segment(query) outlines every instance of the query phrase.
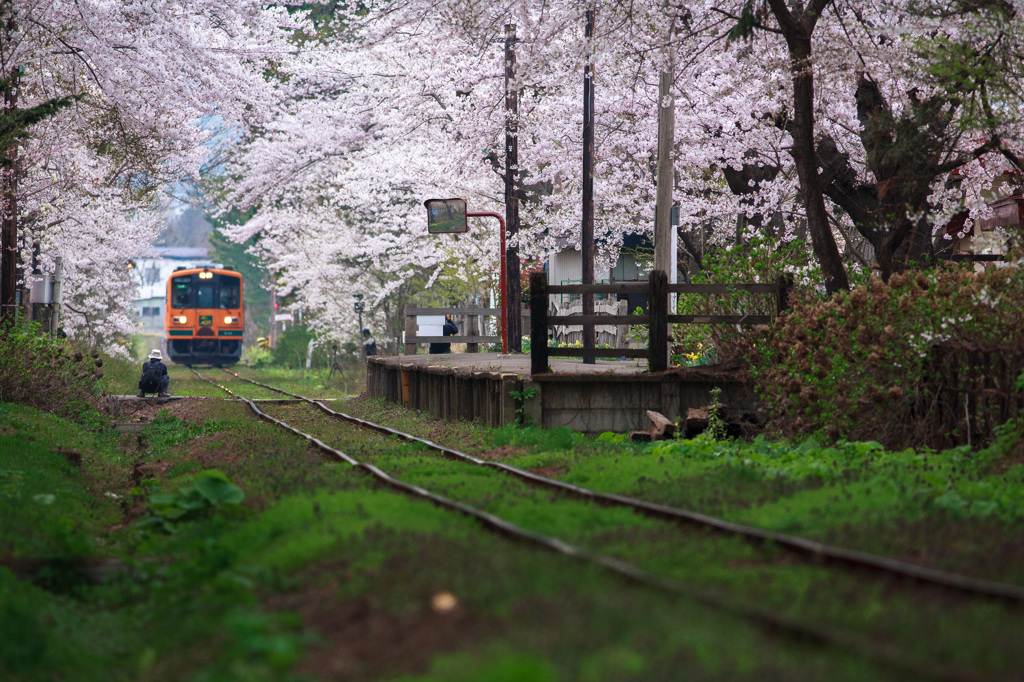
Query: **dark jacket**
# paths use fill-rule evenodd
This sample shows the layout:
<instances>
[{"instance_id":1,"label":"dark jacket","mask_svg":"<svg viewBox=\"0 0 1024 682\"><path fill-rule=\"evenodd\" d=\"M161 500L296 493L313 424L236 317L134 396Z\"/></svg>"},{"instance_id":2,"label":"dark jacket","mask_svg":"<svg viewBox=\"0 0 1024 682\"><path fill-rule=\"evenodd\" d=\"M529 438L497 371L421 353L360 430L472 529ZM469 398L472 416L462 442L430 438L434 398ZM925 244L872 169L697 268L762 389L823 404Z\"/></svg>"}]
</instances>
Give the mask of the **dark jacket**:
<instances>
[{"instance_id":1,"label":"dark jacket","mask_svg":"<svg viewBox=\"0 0 1024 682\"><path fill-rule=\"evenodd\" d=\"M436 354L451 353L451 343L431 343L428 350L430 354ZM443 328L443 336L452 336L458 334L458 329L453 321L446 319Z\"/></svg>"},{"instance_id":2,"label":"dark jacket","mask_svg":"<svg viewBox=\"0 0 1024 682\"><path fill-rule=\"evenodd\" d=\"M155 369L155 373L158 378L156 387L152 385L146 386L143 385L143 379L140 378L139 389L148 390L148 392L165 391L169 383L169 379L166 365L158 360L147 360L143 365L142 377L146 377L148 366L152 367L151 372Z\"/></svg>"}]
</instances>

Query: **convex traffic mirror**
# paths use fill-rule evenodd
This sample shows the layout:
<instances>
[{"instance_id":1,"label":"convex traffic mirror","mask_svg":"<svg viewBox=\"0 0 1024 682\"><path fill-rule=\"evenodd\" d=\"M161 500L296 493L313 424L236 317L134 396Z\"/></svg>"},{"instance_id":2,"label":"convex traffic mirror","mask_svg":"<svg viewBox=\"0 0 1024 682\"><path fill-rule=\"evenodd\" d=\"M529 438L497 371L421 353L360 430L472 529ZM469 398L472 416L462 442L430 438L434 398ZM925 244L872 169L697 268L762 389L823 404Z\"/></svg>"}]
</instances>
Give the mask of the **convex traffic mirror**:
<instances>
[{"instance_id":1,"label":"convex traffic mirror","mask_svg":"<svg viewBox=\"0 0 1024 682\"><path fill-rule=\"evenodd\" d=\"M428 233L433 234L463 233L468 231L467 211L466 200L458 198L450 199L429 199L424 202L427 209L428 219Z\"/></svg>"}]
</instances>

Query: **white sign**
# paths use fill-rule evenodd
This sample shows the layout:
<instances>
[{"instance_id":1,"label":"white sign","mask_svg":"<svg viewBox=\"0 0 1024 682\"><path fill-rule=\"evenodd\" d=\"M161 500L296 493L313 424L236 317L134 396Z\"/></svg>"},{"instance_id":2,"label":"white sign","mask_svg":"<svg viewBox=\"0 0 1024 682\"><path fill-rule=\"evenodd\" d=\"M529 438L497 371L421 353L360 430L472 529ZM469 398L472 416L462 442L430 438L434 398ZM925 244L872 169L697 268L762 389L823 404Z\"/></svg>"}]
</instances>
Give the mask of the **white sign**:
<instances>
[{"instance_id":1,"label":"white sign","mask_svg":"<svg viewBox=\"0 0 1024 682\"><path fill-rule=\"evenodd\" d=\"M52 295L53 283L51 275L46 275L39 279L33 281L31 285L30 298L30 303L47 304L52 304Z\"/></svg>"},{"instance_id":2,"label":"white sign","mask_svg":"<svg viewBox=\"0 0 1024 682\"><path fill-rule=\"evenodd\" d=\"M275 314L275 322L293 322L293 315L290 313L286 313L282 314Z\"/></svg>"},{"instance_id":3,"label":"white sign","mask_svg":"<svg viewBox=\"0 0 1024 682\"><path fill-rule=\"evenodd\" d=\"M434 336L436 337L443 336L443 327L445 319L443 315L418 315L417 318L418 331L417 336Z\"/></svg>"}]
</instances>

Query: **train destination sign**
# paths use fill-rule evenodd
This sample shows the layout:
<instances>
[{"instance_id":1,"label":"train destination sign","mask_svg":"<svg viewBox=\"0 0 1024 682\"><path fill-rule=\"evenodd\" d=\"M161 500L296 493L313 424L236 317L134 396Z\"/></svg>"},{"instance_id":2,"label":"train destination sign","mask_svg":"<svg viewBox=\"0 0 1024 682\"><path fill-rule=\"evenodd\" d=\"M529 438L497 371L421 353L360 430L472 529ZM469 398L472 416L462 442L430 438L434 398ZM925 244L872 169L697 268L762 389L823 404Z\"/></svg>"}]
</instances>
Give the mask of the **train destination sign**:
<instances>
[{"instance_id":1,"label":"train destination sign","mask_svg":"<svg viewBox=\"0 0 1024 682\"><path fill-rule=\"evenodd\" d=\"M466 200L461 198L453 198L451 199L429 199L424 202L427 209L428 219L428 233L433 234L464 233L468 231Z\"/></svg>"}]
</instances>

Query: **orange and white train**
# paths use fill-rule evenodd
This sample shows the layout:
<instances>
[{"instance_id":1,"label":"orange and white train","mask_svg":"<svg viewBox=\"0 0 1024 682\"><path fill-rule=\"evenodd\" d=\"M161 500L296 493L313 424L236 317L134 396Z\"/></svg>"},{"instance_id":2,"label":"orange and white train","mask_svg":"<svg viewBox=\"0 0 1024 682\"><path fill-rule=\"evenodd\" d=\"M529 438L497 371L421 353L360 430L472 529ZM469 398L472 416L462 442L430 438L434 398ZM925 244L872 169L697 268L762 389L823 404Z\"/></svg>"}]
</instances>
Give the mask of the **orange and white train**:
<instances>
[{"instance_id":1,"label":"orange and white train","mask_svg":"<svg viewBox=\"0 0 1024 682\"><path fill-rule=\"evenodd\" d=\"M164 342L166 357L175 363L191 366L195 364L226 366L236 364L241 358L244 325L243 284L241 274L229 268L183 268L175 271L168 280L165 311L165 337Z\"/></svg>"}]
</instances>

